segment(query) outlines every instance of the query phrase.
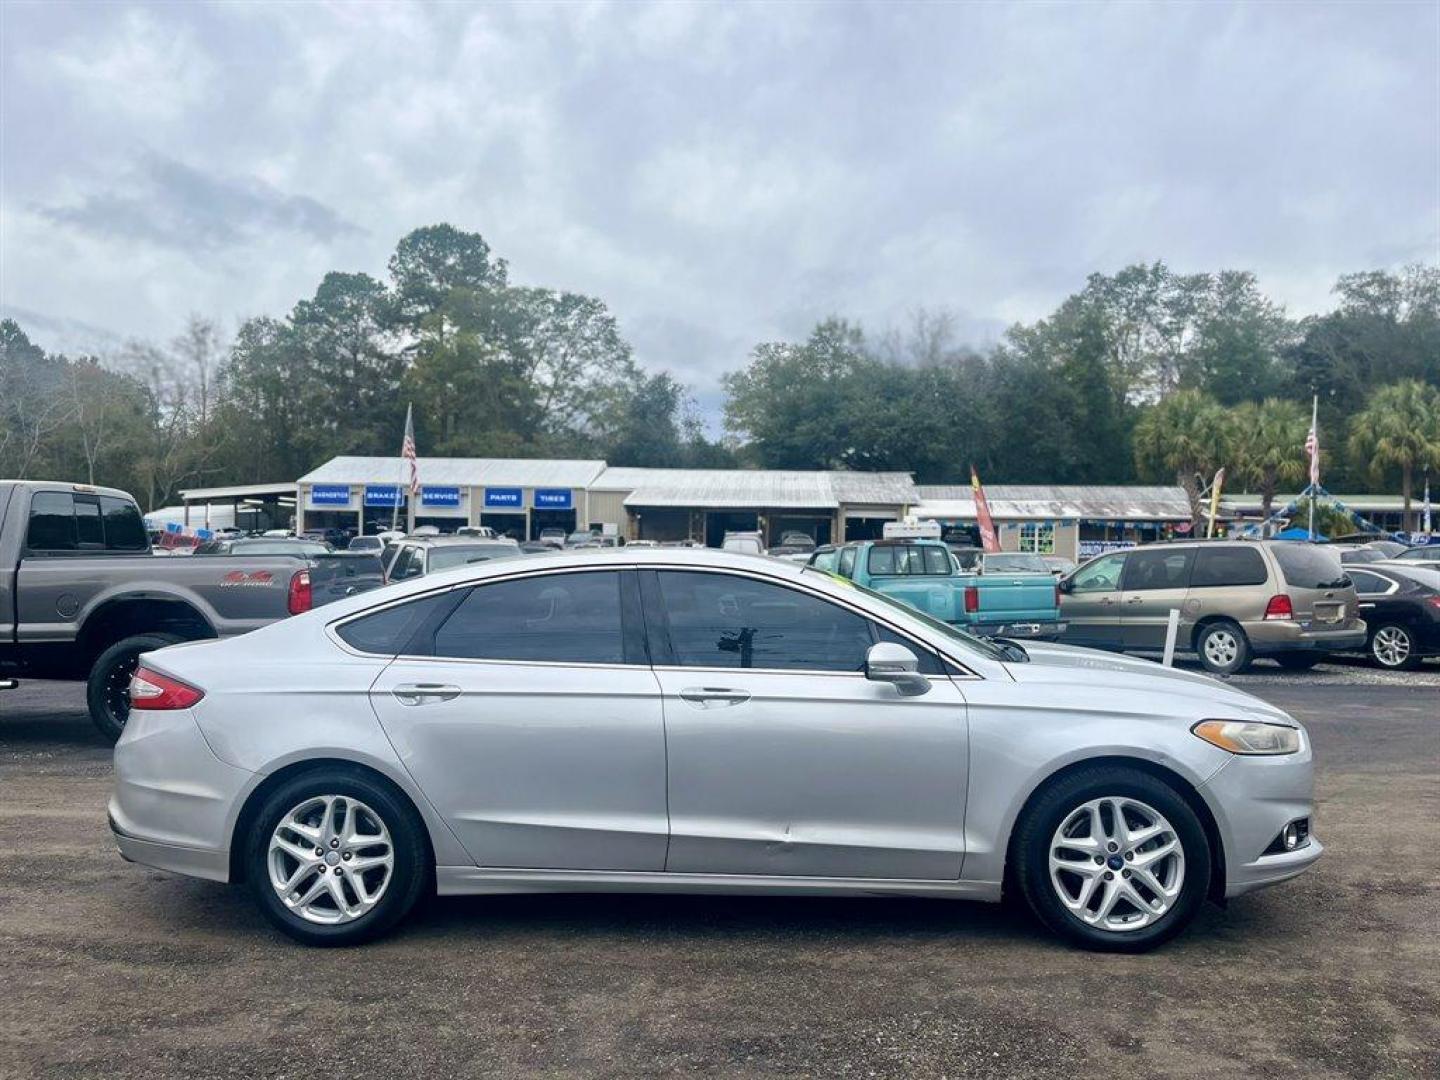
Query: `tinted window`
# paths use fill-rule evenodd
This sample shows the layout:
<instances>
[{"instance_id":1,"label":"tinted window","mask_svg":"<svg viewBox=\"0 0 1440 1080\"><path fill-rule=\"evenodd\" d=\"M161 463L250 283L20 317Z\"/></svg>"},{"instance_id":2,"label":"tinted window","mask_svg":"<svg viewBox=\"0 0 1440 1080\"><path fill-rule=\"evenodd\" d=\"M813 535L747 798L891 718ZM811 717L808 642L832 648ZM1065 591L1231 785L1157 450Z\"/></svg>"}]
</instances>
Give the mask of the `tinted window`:
<instances>
[{"instance_id":1,"label":"tinted window","mask_svg":"<svg viewBox=\"0 0 1440 1080\"><path fill-rule=\"evenodd\" d=\"M33 495L27 538L27 548L33 551L74 551L77 545L73 496L67 493L44 492Z\"/></svg>"},{"instance_id":2,"label":"tinted window","mask_svg":"<svg viewBox=\"0 0 1440 1080\"><path fill-rule=\"evenodd\" d=\"M870 549L867 561L868 572L873 576L898 575L950 575L951 567L948 549L938 547L915 545L898 545L894 546L877 546Z\"/></svg>"},{"instance_id":3,"label":"tinted window","mask_svg":"<svg viewBox=\"0 0 1440 1080\"><path fill-rule=\"evenodd\" d=\"M854 567L856 556L856 549L852 547L847 547L841 550L838 566L839 573L843 576L849 578L853 577Z\"/></svg>"},{"instance_id":4,"label":"tinted window","mask_svg":"<svg viewBox=\"0 0 1440 1080\"><path fill-rule=\"evenodd\" d=\"M1372 573L1359 569L1347 571L1358 593L1367 594L1383 594L1391 587L1389 582Z\"/></svg>"},{"instance_id":5,"label":"tinted window","mask_svg":"<svg viewBox=\"0 0 1440 1080\"><path fill-rule=\"evenodd\" d=\"M1117 590L1126 555L1113 555L1097 559L1080 568L1070 580L1072 593L1080 593Z\"/></svg>"},{"instance_id":6,"label":"tinted window","mask_svg":"<svg viewBox=\"0 0 1440 1080\"><path fill-rule=\"evenodd\" d=\"M77 544L81 549L104 549L104 536L98 499L81 497L74 500L74 504Z\"/></svg>"},{"instance_id":7,"label":"tinted window","mask_svg":"<svg viewBox=\"0 0 1440 1080\"><path fill-rule=\"evenodd\" d=\"M1136 551L1127 556L1122 588L1126 591L1150 591L1186 588L1189 584L1191 569L1195 556L1194 549L1162 549Z\"/></svg>"},{"instance_id":8,"label":"tinted window","mask_svg":"<svg viewBox=\"0 0 1440 1080\"><path fill-rule=\"evenodd\" d=\"M1295 588L1311 589L1344 587L1348 581L1335 553L1301 542L1281 542L1271 546L1270 550L1274 555L1288 585Z\"/></svg>"},{"instance_id":9,"label":"tinted window","mask_svg":"<svg viewBox=\"0 0 1440 1080\"><path fill-rule=\"evenodd\" d=\"M483 659L580 663L624 663L619 572L582 572L538 576L477 586L435 633L434 652L437 656Z\"/></svg>"},{"instance_id":10,"label":"tinted window","mask_svg":"<svg viewBox=\"0 0 1440 1080\"><path fill-rule=\"evenodd\" d=\"M1268 580L1268 574L1264 561L1259 551L1253 548L1227 547L1201 548L1197 554L1191 581L1191 588L1208 587L1262 585Z\"/></svg>"},{"instance_id":11,"label":"tinted window","mask_svg":"<svg viewBox=\"0 0 1440 1080\"><path fill-rule=\"evenodd\" d=\"M103 495L98 498L103 520L106 549L121 551L146 551L149 546L142 518L137 506L128 500Z\"/></svg>"},{"instance_id":12,"label":"tinted window","mask_svg":"<svg viewBox=\"0 0 1440 1080\"><path fill-rule=\"evenodd\" d=\"M430 615L453 598L451 594L441 594L405 603L349 622L337 629L337 634L352 647L363 652L385 655L394 655L403 651L410 639Z\"/></svg>"},{"instance_id":13,"label":"tinted window","mask_svg":"<svg viewBox=\"0 0 1440 1080\"><path fill-rule=\"evenodd\" d=\"M742 577L722 574L665 571L658 576L676 662L684 666L820 670L855 672L863 669L866 651L873 642L868 620L834 604L799 591Z\"/></svg>"}]
</instances>

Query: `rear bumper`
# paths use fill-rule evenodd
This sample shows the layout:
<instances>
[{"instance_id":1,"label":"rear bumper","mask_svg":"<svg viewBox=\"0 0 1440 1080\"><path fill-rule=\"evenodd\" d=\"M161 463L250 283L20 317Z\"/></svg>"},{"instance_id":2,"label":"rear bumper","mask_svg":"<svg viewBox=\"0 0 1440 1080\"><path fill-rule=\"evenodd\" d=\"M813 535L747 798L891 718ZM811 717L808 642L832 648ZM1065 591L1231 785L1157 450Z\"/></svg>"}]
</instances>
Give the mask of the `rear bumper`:
<instances>
[{"instance_id":1,"label":"rear bumper","mask_svg":"<svg viewBox=\"0 0 1440 1080\"><path fill-rule=\"evenodd\" d=\"M175 873L224 883L229 881L229 852L163 843L133 837L123 832L112 816L109 823L120 855L127 861Z\"/></svg>"},{"instance_id":2,"label":"rear bumper","mask_svg":"<svg viewBox=\"0 0 1440 1080\"><path fill-rule=\"evenodd\" d=\"M1067 626L1066 622L1016 619L1011 621L997 622L986 621L969 623L961 622L955 624L961 628L980 635L1016 638L1055 638L1063 634Z\"/></svg>"},{"instance_id":3,"label":"rear bumper","mask_svg":"<svg viewBox=\"0 0 1440 1080\"><path fill-rule=\"evenodd\" d=\"M1367 641L1367 628L1364 620L1352 619L1341 627L1322 629L1307 628L1303 623L1286 620L1277 620L1246 623L1244 629L1256 655L1301 651L1344 651L1364 648Z\"/></svg>"}]
</instances>

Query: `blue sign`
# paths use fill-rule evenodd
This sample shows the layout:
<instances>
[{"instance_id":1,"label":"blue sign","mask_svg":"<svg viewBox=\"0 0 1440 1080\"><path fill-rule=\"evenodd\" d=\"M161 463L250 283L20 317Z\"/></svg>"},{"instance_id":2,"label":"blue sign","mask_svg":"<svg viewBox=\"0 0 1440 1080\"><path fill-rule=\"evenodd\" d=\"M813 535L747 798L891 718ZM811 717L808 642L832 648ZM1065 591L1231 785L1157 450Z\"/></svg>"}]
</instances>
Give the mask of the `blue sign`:
<instances>
[{"instance_id":1,"label":"blue sign","mask_svg":"<svg viewBox=\"0 0 1440 1080\"><path fill-rule=\"evenodd\" d=\"M350 499L350 489L348 485L314 485L310 491L310 501L312 505L348 506Z\"/></svg>"},{"instance_id":2,"label":"blue sign","mask_svg":"<svg viewBox=\"0 0 1440 1080\"><path fill-rule=\"evenodd\" d=\"M539 509L550 509L567 510L573 508L573 494L571 489L557 489L535 488L534 493L534 508Z\"/></svg>"},{"instance_id":3,"label":"blue sign","mask_svg":"<svg viewBox=\"0 0 1440 1080\"><path fill-rule=\"evenodd\" d=\"M460 504L460 488L452 486L439 487L431 486L421 486L421 502L423 506L458 508Z\"/></svg>"},{"instance_id":4,"label":"blue sign","mask_svg":"<svg viewBox=\"0 0 1440 1080\"><path fill-rule=\"evenodd\" d=\"M365 507L381 507L390 508L404 506L403 489L398 485L368 485L365 489L364 503Z\"/></svg>"},{"instance_id":5,"label":"blue sign","mask_svg":"<svg viewBox=\"0 0 1440 1080\"><path fill-rule=\"evenodd\" d=\"M521 509L523 504L522 497L522 488L486 488L484 496L484 506L488 508L498 508Z\"/></svg>"}]
</instances>

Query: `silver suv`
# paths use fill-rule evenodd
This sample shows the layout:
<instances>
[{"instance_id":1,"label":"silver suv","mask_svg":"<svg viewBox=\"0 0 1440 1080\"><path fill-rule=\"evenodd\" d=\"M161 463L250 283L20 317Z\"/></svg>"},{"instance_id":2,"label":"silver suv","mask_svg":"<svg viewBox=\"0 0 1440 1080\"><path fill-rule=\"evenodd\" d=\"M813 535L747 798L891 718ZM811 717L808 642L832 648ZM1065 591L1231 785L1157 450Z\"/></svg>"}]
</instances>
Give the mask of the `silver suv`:
<instances>
[{"instance_id":1,"label":"silver suv","mask_svg":"<svg viewBox=\"0 0 1440 1080\"><path fill-rule=\"evenodd\" d=\"M1290 670L1311 668L1331 652L1364 647L1367 625L1359 618L1356 591L1334 552L1302 542L1193 541L1160 544L1104 555L1087 562L1060 582L1063 642L1120 651L1160 651L1164 647L1170 610L1180 610L1178 649L1195 651L1204 668L1219 675L1243 671L1256 656L1269 656Z\"/></svg>"}]
</instances>

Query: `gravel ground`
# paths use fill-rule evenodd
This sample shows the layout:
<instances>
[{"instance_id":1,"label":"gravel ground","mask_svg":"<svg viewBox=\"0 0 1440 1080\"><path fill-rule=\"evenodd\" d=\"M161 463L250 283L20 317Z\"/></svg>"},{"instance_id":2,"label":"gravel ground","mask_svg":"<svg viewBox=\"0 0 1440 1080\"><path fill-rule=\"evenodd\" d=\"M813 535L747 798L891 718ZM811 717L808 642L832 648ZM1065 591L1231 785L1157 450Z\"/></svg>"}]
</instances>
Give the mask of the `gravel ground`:
<instances>
[{"instance_id":1,"label":"gravel ground","mask_svg":"<svg viewBox=\"0 0 1440 1080\"><path fill-rule=\"evenodd\" d=\"M599 897L438 900L396 936L358 951L306 951L273 934L240 891L149 871L120 861L104 826L110 756L85 719L79 687L37 683L0 696L0 1077L347 1077L700 1075L1034 1077L1435 1077L1440 1074L1440 876L1436 822L1440 806L1440 698L1429 679L1324 669L1300 676L1257 669L1243 684L1307 722L1319 757L1317 832L1330 848L1318 867L1295 882L1205 911L1190 932L1161 952L1135 958L1067 950L1014 910L953 901Z\"/></svg>"}]
</instances>

